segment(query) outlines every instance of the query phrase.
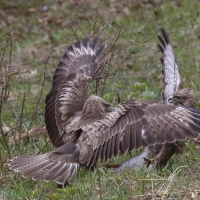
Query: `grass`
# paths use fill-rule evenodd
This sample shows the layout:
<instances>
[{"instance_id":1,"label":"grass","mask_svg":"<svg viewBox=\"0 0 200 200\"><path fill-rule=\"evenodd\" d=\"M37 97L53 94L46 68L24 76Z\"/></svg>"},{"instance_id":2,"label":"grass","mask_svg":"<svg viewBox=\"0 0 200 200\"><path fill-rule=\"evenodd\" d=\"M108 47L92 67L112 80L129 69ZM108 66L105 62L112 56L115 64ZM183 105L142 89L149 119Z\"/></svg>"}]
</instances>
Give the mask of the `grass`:
<instances>
[{"instance_id":1,"label":"grass","mask_svg":"<svg viewBox=\"0 0 200 200\"><path fill-rule=\"evenodd\" d=\"M84 30L91 34L93 10L99 15L107 19L113 18L111 22L107 27L105 34L108 35L112 34L123 26L124 33L119 39L117 48L132 43L136 43L118 53L111 66L113 72L120 66L120 70L113 79L107 79L103 97L108 101L116 105L116 94L119 93L122 102L132 97L140 100L159 99L162 88L160 54L156 45L158 41L156 37L161 27L165 28L170 35L172 45L181 68L181 73L185 81L185 87L190 87L196 92L198 102L197 106L200 108L199 94L200 56L200 16L199 11L200 3L196 0L192 2L188 0L182 1L142 1L138 3L131 3L131 1L91 1L90 8L84 3L76 13L76 1L12 1L1 0L0 5L0 14L2 19L0 27L0 35L5 35L0 38L0 47L5 46L8 37L6 33L11 31L12 47L9 45L5 52L1 66L1 71L10 61L14 70L9 87L9 97L5 104L1 106L1 126L9 132L0 136L0 198L7 199L130 199L198 199L200 184L200 158L197 146L192 141L187 142L186 151L182 156L174 156L163 170L159 172L155 171L149 172L145 170L133 170L129 172L125 171L120 174L116 174L109 170L99 167L92 172L81 171L79 177L71 186L64 189L56 189L55 184L26 179L8 170L6 163L8 159L20 155L51 151L52 147L46 136L42 136L37 143L33 137L27 143L22 145L17 137L14 145L10 145L9 138L13 135L27 133L34 127L44 127L44 100L46 95L50 90L52 75L58 62L69 42L69 38L75 42L75 38L71 37L72 33L68 25L68 21L79 19ZM129 155L124 155L112 161L118 163L125 159ZM85 38L78 28L77 32L78 38Z\"/></svg>"}]
</instances>

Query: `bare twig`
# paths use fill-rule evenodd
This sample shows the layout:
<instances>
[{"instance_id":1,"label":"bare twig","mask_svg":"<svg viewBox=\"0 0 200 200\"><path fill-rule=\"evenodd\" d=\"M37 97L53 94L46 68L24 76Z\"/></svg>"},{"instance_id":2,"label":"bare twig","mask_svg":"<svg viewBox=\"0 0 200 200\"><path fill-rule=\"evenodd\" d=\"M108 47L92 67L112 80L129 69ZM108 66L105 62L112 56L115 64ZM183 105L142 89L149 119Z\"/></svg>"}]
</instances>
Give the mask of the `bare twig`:
<instances>
[{"instance_id":1,"label":"bare twig","mask_svg":"<svg viewBox=\"0 0 200 200\"><path fill-rule=\"evenodd\" d=\"M20 148L21 134L23 120L23 114L25 102L25 97L26 93L24 93L22 103L21 111L20 118L19 131L19 144L18 142L19 146Z\"/></svg>"},{"instance_id":2,"label":"bare twig","mask_svg":"<svg viewBox=\"0 0 200 200\"><path fill-rule=\"evenodd\" d=\"M2 111L3 105L7 102L9 95L10 79L14 76L15 72L16 71L11 68L11 63L12 45L12 40L11 31L7 32L5 30L5 34L1 35L0 37L2 40L5 36L6 38L6 43L2 48L1 46L0 53L1 57L0 64L0 78L1 82L0 101L0 130L3 140L3 145L6 147L9 157L11 156L10 154L10 150L8 144L6 140L6 135L5 135L3 130L2 115ZM4 60L7 50L9 50L9 59L8 64L4 64Z\"/></svg>"},{"instance_id":3,"label":"bare twig","mask_svg":"<svg viewBox=\"0 0 200 200\"><path fill-rule=\"evenodd\" d=\"M34 117L36 116L38 112L39 104L40 103L43 92L44 86L45 86L46 78L46 71L48 62L52 54L51 51L49 55L47 58L44 69L43 76L43 80L40 91L38 93L39 98L37 100L36 106L34 112L33 116L32 114L32 119L28 128L28 132L29 131L32 125Z\"/></svg>"}]
</instances>

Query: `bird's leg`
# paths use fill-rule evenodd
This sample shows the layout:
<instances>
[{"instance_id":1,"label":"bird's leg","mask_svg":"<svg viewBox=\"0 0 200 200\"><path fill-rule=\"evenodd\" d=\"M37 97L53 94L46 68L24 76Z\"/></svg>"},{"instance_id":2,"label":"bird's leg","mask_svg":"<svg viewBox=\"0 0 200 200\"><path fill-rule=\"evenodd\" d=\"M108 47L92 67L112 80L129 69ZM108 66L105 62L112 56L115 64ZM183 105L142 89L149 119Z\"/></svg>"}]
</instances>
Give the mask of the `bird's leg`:
<instances>
[{"instance_id":1,"label":"bird's leg","mask_svg":"<svg viewBox=\"0 0 200 200\"><path fill-rule=\"evenodd\" d=\"M147 170L151 164L155 164L155 158L153 159L149 159L145 157L143 157L144 160L147 167Z\"/></svg>"},{"instance_id":2,"label":"bird's leg","mask_svg":"<svg viewBox=\"0 0 200 200\"><path fill-rule=\"evenodd\" d=\"M160 168L160 169L165 166L166 166L167 163L171 157L174 153L175 151L175 147L176 145L175 144L171 144L165 143L167 144L164 144L158 154L153 158L144 158L145 162L146 162L147 168L151 165L149 164L155 164L157 169Z\"/></svg>"},{"instance_id":3,"label":"bird's leg","mask_svg":"<svg viewBox=\"0 0 200 200\"><path fill-rule=\"evenodd\" d=\"M159 153L153 158L144 158L145 162L146 162L147 168L152 164L155 164L156 165L156 169L157 168L159 164L160 164L162 159L165 159L165 155L167 150L166 149L167 145L165 144L164 144L161 149Z\"/></svg>"}]
</instances>

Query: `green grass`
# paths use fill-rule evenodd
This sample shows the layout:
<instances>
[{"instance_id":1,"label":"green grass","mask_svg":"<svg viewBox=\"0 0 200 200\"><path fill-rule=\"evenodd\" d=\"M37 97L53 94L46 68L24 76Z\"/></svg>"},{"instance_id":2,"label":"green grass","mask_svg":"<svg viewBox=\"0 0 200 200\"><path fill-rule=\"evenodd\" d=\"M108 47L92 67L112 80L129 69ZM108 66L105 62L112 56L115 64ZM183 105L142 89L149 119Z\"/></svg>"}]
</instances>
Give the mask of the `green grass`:
<instances>
[{"instance_id":1,"label":"green grass","mask_svg":"<svg viewBox=\"0 0 200 200\"><path fill-rule=\"evenodd\" d=\"M51 151L52 147L49 142L46 146L48 138L44 136L38 141L31 139L27 145L22 145L18 142L12 147L8 141L11 135L20 132L26 132L36 126L44 127L44 99L50 89L53 72L67 45L71 32L67 25L68 21L76 19L76 4L68 1L13 1L0 1L1 16L0 35L12 30L12 65L16 70L16 74L12 77L9 90L11 96L6 104L2 106L1 120L4 127L15 127L5 138L7 142L8 148L0 135L0 198L7 199L127 199L162 199L176 199L189 199L199 191L200 185L200 156L194 142L187 142L185 154L174 156L163 170L159 172L155 171L149 172L145 170L133 170L129 172L125 171L120 174L116 174L111 171L100 167L91 172L81 171L77 180L71 186L64 189L56 189L55 184L25 179L19 175L8 170L6 163L9 158L9 149L11 158L20 155ZM117 31L122 25L125 32L118 42L118 47L132 43L140 43L131 46L120 52L112 63L111 70L115 71L119 66L121 70L113 79L107 81L103 97L114 105L116 105L115 95L119 92L122 102L132 97L140 100L161 99L162 82L161 77L161 65L159 60L161 55L157 47L158 41L156 37L161 27L165 28L170 36L172 45L181 68L181 73L185 81L184 86L192 88L197 95L198 107L200 108L199 94L200 58L200 25L200 16L199 12L200 4L199 0L189 1L149 1L145 3L131 3L127 1L91 1L91 8L98 14L106 19L113 18L111 22L106 29L106 34L109 35ZM84 4L77 13L77 17L88 34L92 34L92 11ZM9 63L9 48L4 55L3 66ZM129 156L125 155L114 159L113 162L119 163ZM8 36L0 37L0 47L4 46ZM45 65L46 69L44 89L42 88ZM79 38L84 38L83 34L77 29ZM44 13L41 9L48 4L48 8ZM77 40L72 38L74 42Z\"/></svg>"}]
</instances>

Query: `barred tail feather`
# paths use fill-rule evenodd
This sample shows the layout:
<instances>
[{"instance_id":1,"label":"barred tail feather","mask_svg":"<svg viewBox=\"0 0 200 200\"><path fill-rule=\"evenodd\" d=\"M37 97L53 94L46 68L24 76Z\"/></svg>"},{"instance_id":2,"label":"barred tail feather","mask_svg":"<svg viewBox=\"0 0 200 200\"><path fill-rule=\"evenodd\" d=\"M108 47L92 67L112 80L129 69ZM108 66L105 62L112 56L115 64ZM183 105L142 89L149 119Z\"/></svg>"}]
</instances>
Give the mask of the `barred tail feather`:
<instances>
[{"instance_id":1,"label":"barred tail feather","mask_svg":"<svg viewBox=\"0 0 200 200\"><path fill-rule=\"evenodd\" d=\"M77 176L80 165L79 163L71 163L63 162L58 159L54 161L49 158L50 153L45 153L47 154L28 156L20 156L15 158L10 161L9 165L11 170L13 170L16 172L18 172L25 177L30 177L34 180L42 179L47 182L52 181L56 182L58 184L71 183Z\"/></svg>"}]
</instances>

